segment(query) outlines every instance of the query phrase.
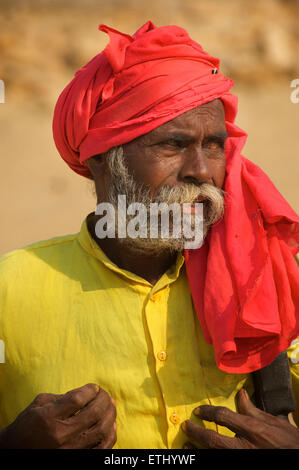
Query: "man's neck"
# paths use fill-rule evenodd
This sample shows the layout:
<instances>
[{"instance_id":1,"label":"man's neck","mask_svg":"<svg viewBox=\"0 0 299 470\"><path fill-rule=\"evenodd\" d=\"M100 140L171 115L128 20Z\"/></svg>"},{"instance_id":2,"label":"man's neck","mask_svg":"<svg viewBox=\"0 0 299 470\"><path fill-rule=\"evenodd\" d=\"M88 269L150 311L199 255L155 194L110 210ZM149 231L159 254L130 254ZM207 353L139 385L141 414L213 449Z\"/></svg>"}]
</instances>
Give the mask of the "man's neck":
<instances>
[{"instance_id":1,"label":"man's neck","mask_svg":"<svg viewBox=\"0 0 299 470\"><path fill-rule=\"evenodd\" d=\"M95 221L94 217L90 217L87 223L89 231L92 237L110 260L119 267L135 274L145 279L153 285L158 281L161 277L174 263L177 257L176 253L165 252L158 255L150 254L152 255L141 254L137 253L129 247L124 248L123 244L119 242L117 238L110 238L100 239L96 237L95 230Z\"/></svg>"}]
</instances>

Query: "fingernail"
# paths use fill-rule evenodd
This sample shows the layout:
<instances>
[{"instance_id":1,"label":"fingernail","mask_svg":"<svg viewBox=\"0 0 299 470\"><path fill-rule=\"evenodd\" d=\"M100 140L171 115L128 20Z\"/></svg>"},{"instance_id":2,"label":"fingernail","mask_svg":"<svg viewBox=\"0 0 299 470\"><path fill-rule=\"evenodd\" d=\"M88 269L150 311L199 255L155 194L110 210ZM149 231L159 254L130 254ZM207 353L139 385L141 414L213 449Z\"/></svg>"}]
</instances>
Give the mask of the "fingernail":
<instances>
[{"instance_id":1,"label":"fingernail","mask_svg":"<svg viewBox=\"0 0 299 470\"><path fill-rule=\"evenodd\" d=\"M183 447L184 450L188 450L192 448L190 445L186 444L184 444Z\"/></svg>"},{"instance_id":2,"label":"fingernail","mask_svg":"<svg viewBox=\"0 0 299 470\"><path fill-rule=\"evenodd\" d=\"M98 385L94 385L96 393L100 392L99 391L99 386Z\"/></svg>"},{"instance_id":3,"label":"fingernail","mask_svg":"<svg viewBox=\"0 0 299 470\"><path fill-rule=\"evenodd\" d=\"M184 421L181 425L182 430L185 432L186 430L186 424Z\"/></svg>"},{"instance_id":4,"label":"fingernail","mask_svg":"<svg viewBox=\"0 0 299 470\"><path fill-rule=\"evenodd\" d=\"M195 408L193 411L193 413L197 416L201 415L200 414L200 408Z\"/></svg>"},{"instance_id":5,"label":"fingernail","mask_svg":"<svg viewBox=\"0 0 299 470\"><path fill-rule=\"evenodd\" d=\"M247 390L243 388L242 391L243 391L243 395L248 399L249 399L249 396Z\"/></svg>"}]
</instances>

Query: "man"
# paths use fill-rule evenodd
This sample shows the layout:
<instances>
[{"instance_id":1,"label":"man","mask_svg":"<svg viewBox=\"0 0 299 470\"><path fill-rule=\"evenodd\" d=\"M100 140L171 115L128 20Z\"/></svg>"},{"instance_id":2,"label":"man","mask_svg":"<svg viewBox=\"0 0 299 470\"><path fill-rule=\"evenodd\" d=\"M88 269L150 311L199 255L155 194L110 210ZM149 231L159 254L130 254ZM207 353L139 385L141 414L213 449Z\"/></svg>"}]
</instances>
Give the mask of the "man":
<instances>
[{"instance_id":1,"label":"man","mask_svg":"<svg viewBox=\"0 0 299 470\"><path fill-rule=\"evenodd\" d=\"M228 91L233 84L219 73L219 61L209 55L180 28L173 26L157 28L149 21L131 37L103 25L99 28L111 36L107 48L81 69L59 98L53 120L54 139L61 155L73 170L94 180L98 205L110 204L121 223L104 227L101 207L87 217L79 234L49 240L6 255L1 262L1 303L0 336L5 342L5 363L1 364L0 387L1 448L178 448L193 446L215 448L299 448L299 430L287 421L257 409L248 397L254 392L250 373L267 365L282 351L289 348L290 359L295 352L291 343L298 335L299 288L298 269L293 257L299 250L299 219L261 170L239 155L247 135L235 126L236 100ZM179 216L186 212L194 229L198 214L196 204L203 204L203 246L185 250L186 238L152 236L147 227L143 237L130 237L128 233L135 211L123 215L118 196L125 197L127 204L142 204L145 210L144 224L151 220L152 204L179 204ZM290 360L295 393L299 394L299 366ZM174 212L168 221L172 228L176 222ZM162 215L158 220L158 228L162 229Z\"/></svg>"}]
</instances>

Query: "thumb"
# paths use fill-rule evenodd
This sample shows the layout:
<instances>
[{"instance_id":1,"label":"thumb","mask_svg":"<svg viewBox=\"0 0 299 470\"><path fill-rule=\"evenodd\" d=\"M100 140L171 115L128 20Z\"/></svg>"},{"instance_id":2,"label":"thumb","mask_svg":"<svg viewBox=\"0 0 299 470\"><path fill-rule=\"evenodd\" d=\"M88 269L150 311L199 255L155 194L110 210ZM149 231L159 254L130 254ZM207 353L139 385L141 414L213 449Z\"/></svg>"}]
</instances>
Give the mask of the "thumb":
<instances>
[{"instance_id":1,"label":"thumb","mask_svg":"<svg viewBox=\"0 0 299 470\"><path fill-rule=\"evenodd\" d=\"M40 393L42 394L37 395L31 404L32 407L40 407L56 400L60 395L54 394L44 393Z\"/></svg>"},{"instance_id":2,"label":"thumb","mask_svg":"<svg viewBox=\"0 0 299 470\"><path fill-rule=\"evenodd\" d=\"M238 403L238 407L240 414L241 414L253 417L269 425L276 426L281 424L281 418L279 418L263 411L256 407L252 402L246 390L245 389L241 389L238 394L237 399Z\"/></svg>"}]
</instances>

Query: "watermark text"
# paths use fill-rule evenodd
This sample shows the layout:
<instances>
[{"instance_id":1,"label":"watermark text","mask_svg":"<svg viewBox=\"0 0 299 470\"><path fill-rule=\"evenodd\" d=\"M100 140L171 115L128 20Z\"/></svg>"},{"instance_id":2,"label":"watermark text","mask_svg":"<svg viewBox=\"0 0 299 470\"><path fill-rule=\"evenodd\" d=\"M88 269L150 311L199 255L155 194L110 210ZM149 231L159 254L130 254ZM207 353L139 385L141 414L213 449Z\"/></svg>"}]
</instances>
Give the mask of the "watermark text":
<instances>
[{"instance_id":1,"label":"watermark text","mask_svg":"<svg viewBox=\"0 0 299 470\"><path fill-rule=\"evenodd\" d=\"M116 211L112 204L108 202L99 203L94 214L101 216L95 226L95 231L96 235L99 239L110 238L130 238L134 239L139 238L184 239L184 249L197 249L202 245L203 239L203 203L174 203L170 204L153 202L148 209L143 203L134 202L127 206L125 195L118 195L118 205Z\"/></svg>"},{"instance_id":2,"label":"watermark text","mask_svg":"<svg viewBox=\"0 0 299 470\"><path fill-rule=\"evenodd\" d=\"M293 104L295 104L299 103L299 79L294 79L293 81L292 79L291 85L290 83L291 88L296 88L291 92L290 99Z\"/></svg>"},{"instance_id":3,"label":"watermark text","mask_svg":"<svg viewBox=\"0 0 299 470\"><path fill-rule=\"evenodd\" d=\"M0 103L5 103L5 86L4 81L0 79Z\"/></svg>"}]
</instances>

